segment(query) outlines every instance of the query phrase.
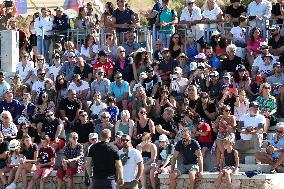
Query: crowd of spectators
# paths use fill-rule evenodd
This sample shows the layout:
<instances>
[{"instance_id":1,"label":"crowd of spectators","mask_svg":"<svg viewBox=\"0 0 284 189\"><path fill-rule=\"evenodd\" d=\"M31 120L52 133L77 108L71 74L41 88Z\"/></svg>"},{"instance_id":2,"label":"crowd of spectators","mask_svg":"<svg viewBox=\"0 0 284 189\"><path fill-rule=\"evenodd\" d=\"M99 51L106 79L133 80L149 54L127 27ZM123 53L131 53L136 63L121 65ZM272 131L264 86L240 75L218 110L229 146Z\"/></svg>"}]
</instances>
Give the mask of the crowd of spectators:
<instances>
[{"instance_id":1,"label":"crowd of spectators","mask_svg":"<svg viewBox=\"0 0 284 189\"><path fill-rule=\"evenodd\" d=\"M20 35L20 58L16 68L16 74L11 78L5 78L5 72L0 72L0 172L1 184L8 189L16 188L16 184L21 176L24 188L32 189L36 180L40 179L40 188L44 189L44 184L53 169L57 169L57 188L61 189L65 176L68 188L73 188L73 175L91 166L92 162L83 163L87 156L92 158L93 164L97 166L95 150L97 144L105 146L100 141L111 143L107 148L113 148L122 161L123 173L117 180L121 188L137 188L140 182L142 189L146 187L148 175L153 189L157 189L157 175L161 173L170 173L170 189L176 188L176 178L182 174L189 174L190 188L195 189L197 177L202 178L205 159L210 151L217 156L213 171L220 171L215 187L220 188L222 177L226 177L228 188L232 188L231 175L237 173L242 162L241 155L248 150L255 150L257 162L271 164L271 173L276 173L284 162L284 123L277 120L284 115L284 77L283 68L284 38L282 34L282 25L284 14L282 0L273 5L268 0L254 0L246 7L238 0L232 0L230 5L223 10L215 0L206 0L203 7L196 7L194 0L186 0L186 5L179 16L171 7L169 0L156 1L153 10L139 13L147 18L150 30L156 27L158 39L154 42L154 50L152 54L137 41L136 29L139 25L139 16L127 5L125 0L117 0L117 8L110 2L106 3L104 12L99 19L93 12L92 4L79 8L78 16L74 21L74 27L86 30L88 35L81 39L79 44L66 38L61 42L52 44L53 31L64 30L72 28L70 20L61 7L56 7L54 17L48 8L42 8L40 13L34 14L30 27L31 35L25 34ZM276 124L276 133L263 152L263 141L267 141L267 133ZM105 31L105 43L100 47L96 33L100 27ZM112 169L108 167L95 178L110 177L115 180ZM23 32L18 26L18 21L12 17L8 23L9 29ZM32 179L28 182L26 173L34 172ZM225 34L222 29L225 23L230 29ZM57 155L63 153L59 163L55 162ZM86 186L92 173L86 174ZM276 23L269 26L266 34L268 20ZM186 29L186 35L180 32L180 28ZM138 166L138 171L133 171L133 164ZM180 155L183 159L176 164ZM2 15L7 13L2 9ZM205 39L209 33L210 39ZM4 176L9 171L9 177Z\"/></svg>"}]
</instances>

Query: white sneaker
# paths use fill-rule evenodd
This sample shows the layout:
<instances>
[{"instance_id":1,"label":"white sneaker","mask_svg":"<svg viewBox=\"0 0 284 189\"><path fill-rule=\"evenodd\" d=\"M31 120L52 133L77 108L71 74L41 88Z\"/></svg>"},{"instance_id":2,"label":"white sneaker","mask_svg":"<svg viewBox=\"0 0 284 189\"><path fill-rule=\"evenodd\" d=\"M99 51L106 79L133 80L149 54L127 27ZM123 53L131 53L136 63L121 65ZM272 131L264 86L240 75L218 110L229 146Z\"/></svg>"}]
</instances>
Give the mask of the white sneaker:
<instances>
[{"instance_id":1,"label":"white sneaker","mask_svg":"<svg viewBox=\"0 0 284 189\"><path fill-rule=\"evenodd\" d=\"M12 183L5 188L6 189L16 189L16 184L14 183Z\"/></svg>"}]
</instances>

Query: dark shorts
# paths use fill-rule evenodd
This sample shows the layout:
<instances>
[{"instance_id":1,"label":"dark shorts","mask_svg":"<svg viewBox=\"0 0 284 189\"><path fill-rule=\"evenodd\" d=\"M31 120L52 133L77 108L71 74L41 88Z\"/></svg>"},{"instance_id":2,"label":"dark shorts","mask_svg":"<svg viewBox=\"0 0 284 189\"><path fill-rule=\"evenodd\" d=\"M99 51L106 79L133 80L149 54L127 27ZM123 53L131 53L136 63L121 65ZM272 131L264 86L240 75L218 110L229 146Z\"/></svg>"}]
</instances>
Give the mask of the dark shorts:
<instances>
[{"instance_id":1,"label":"dark shorts","mask_svg":"<svg viewBox=\"0 0 284 189\"><path fill-rule=\"evenodd\" d=\"M6 162L4 162L0 161L0 169L2 169L6 167L7 166Z\"/></svg>"},{"instance_id":2,"label":"dark shorts","mask_svg":"<svg viewBox=\"0 0 284 189\"><path fill-rule=\"evenodd\" d=\"M114 179L93 179L92 189L116 189L116 183Z\"/></svg>"},{"instance_id":3,"label":"dark shorts","mask_svg":"<svg viewBox=\"0 0 284 189\"><path fill-rule=\"evenodd\" d=\"M180 175L183 174L188 174L188 173L193 171L197 173L198 171L199 173L199 168L198 164L190 164L184 165L186 164L181 164L177 166L177 169Z\"/></svg>"},{"instance_id":4,"label":"dark shorts","mask_svg":"<svg viewBox=\"0 0 284 189\"><path fill-rule=\"evenodd\" d=\"M210 150L211 150L213 143L211 142L199 142L201 148L204 148L205 147L209 149Z\"/></svg>"}]
</instances>

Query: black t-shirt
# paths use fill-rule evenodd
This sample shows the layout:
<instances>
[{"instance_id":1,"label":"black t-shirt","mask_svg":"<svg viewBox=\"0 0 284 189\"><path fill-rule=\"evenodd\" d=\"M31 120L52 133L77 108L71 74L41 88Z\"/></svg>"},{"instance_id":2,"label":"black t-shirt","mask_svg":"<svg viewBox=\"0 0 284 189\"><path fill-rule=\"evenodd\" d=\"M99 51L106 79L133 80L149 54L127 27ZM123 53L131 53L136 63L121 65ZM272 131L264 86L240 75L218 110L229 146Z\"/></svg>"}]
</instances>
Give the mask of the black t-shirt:
<instances>
[{"instance_id":1,"label":"black t-shirt","mask_svg":"<svg viewBox=\"0 0 284 189\"><path fill-rule=\"evenodd\" d=\"M93 73L93 69L89 64L85 64L83 71L82 72L79 66L75 66L74 70L74 74L79 74L83 80L88 78L88 75L91 73Z\"/></svg>"},{"instance_id":2,"label":"black t-shirt","mask_svg":"<svg viewBox=\"0 0 284 189\"><path fill-rule=\"evenodd\" d=\"M151 96L154 85L158 83L158 79L156 75L155 74L153 78L149 78L145 79L143 83L143 87L145 88L146 94L148 97L152 97Z\"/></svg>"},{"instance_id":3,"label":"black t-shirt","mask_svg":"<svg viewBox=\"0 0 284 189\"><path fill-rule=\"evenodd\" d=\"M45 133L46 136L47 134L50 138L52 142L53 141L55 140L55 136L57 129L60 124L63 124L62 121L57 118L54 119L54 120L50 122L46 120L43 122L42 129L41 131Z\"/></svg>"},{"instance_id":4,"label":"black t-shirt","mask_svg":"<svg viewBox=\"0 0 284 189\"><path fill-rule=\"evenodd\" d=\"M96 179L105 179L108 177L115 177L116 171L115 165L115 161L120 159L119 158L118 151L114 149L114 147L110 144L103 141L94 145L93 144L89 150L88 158L89 157L91 157L93 162L93 177Z\"/></svg>"},{"instance_id":5,"label":"black t-shirt","mask_svg":"<svg viewBox=\"0 0 284 189\"><path fill-rule=\"evenodd\" d=\"M155 125L161 125L163 129L172 133L175 133L175 129L174 120L168 121L166 121L162 118L164 117L160 117L155 121ZM154 138L154 140L158 140L160 133L159 133L156 131ZM174 137L168 136L166 136L170 139L174 139Z\"/></svg>"},{"instance_id":6,"label":"black t-shirt","mask_svg":"<svg viewBox=\"0 0 284 189\"><path fill-rule=\"evenodd\" d=\"M117 8L113 13L112 16L116 18L116 24L131 24L132 22L132 18L131 18L134 13L131 9L127 8L123 11L121 11ZM128 28L116 28L116 32L126 32L131 29L130 28L130 27Z\"/></svg>"},{"instance_id":7,"label":"black t-shirt","mask_svg":"<svg viewBox=\"0 0 284 189\"><path fill-rule=\"evenodd\" d=\"M277 3L273 5L272 6L271 14L273 14L275 16L280 16L281 14L281 7L279 3ZM277 22L277 24L283 24L283 19L278 19Z\"/></svg>"},{"instance_id":8,"label":"black t-shirt","mask_svg":"<svg viewBox=\"0 0 284 189\"><path fill-rule=\"evenodd\" d=\"M95 126L93 122L91 121L87 122L86 124L82 124L79 120L77 123L76 122L73 128L73 132L75 132L79 135L78 142L81 143L85 143L89 141L89 137L88 139L89 134L94 132Z\"/></svg>"},{"instance_id":9,"label":"black t-shirt","mask_svg":"<svg viewBox=\"0 0 284 189\"><path fill-rule=\"evenodd\" d=\"M239 18L242 13L246 12L246 7L243 5L239 5L241 6L236 9L232 7L234 6L232 5L231 5L227 7L226 10L225 14L229 14L231 17L235 18Z\"/></svg>"},{"instance_id":10,"label":"black t-shirt","mask_svg":"<svg viewBox=\"0 0 284 189\"><path fill-rule=\"evenodd\" d=\"M199 98L195 100L189 100L189 107L193 109L195 109L196 106L198 101L199 101Z\"/></svg>"},{"instance_id":11,"label":"black t-shirt","mask_svg":"<svg viewBox=\"0 0 284 189\"><path fill-rule=\"evenodd\" d=\"M274 38L270 38L268 42L268 45L272 47L272 49L276 49L281 47L284 46L284 37L282 36L280 36L279 40L276 42Z\"/></svg>"},{"instance_id":12,"label":"black t-shirt","mask_svg":"<svg viewBox=\"0 0 284 189\"><path fill-rule=\"evenodd\" d=\"M234 72L236 71L236 68L238 64L243 64L242 61L242 59L240 57L236 56L235 56L233 60L229 60L229 58L224 59L221 66L221 71Z\"/></svg>"},{"instance_id":13,"label":"black t-shirt","mask_svg":"<svg viewBox=\"0 0 284 189\"><path fill-rule=\"evenodd\" d=\"M0 154L5 153L3 152L8 151L8 147L9 143L10 142L4 141L0 144ZM0 162L4 162L8 159L6 158L4 159L2 158L1 157Z\"/></svg>"},{"instance_id":14,"label":"black t-shirt","mask_svg":"<svg viewBox=\"0 0 284 189\"><path fill-rule=\"evenodd\" d=\"M200 117L206 120L206 121L210 121L210 120L206 114L205 113L203 108L202 103L203 102L199 101L196 106L196 110L195 108L196 113L198 113ZM213 113L217 111L216 110L215 104L211 103L210 102L207 106L207 110L209 113Z\"/></svg>"},{"instance_id":15,"label":"black t-shirt","mask_svg":"<svg viewBox=\"0 0 284 189\"><path fill-rule=\"evenodd\" d=\"M40 142L40 139L37 129L33 127L28 127L28 135L32 138L34 138L34 142L36 143ZM17 134L17 138L16 136L17 139L22 139L23 135L23 134L22 130L19 130Z\"/></svg>"},{"instance_id":16,"label":"black t-shirt","mask_svg":"<svg viewBox=\"0 0 284 189\"><path fill-rule=\"evenodd\" d=\"M22 149L21 154L28 160L34 160L34 154L37 150L37 146L36 144L32 144L28 149Z\"/></svg>"},{"instance_id":17,"label":"black t-shirt","mask_svg":"<svg viewBox=\"0 0 284 189\"><path fill-rule=\"evenodd\" d=\"M184 145L183 141L182 140L177 142L176 147L175 145L175 150L179 152L182 155L183 159L183 163L184 165L193 164L198 164L197 157L195 154L196 150L201 150L201 148L199 144L196 140L192 139L188 145Z\"/></svg>"},{"instance_id":18,"label":"black t-shirt","mask_svg":"<svg viewBox=\"0 0 284 189\"><path fill-rule=\"evenodd\" d=\"M163 8L159 1L157 2L156 2L152 10L152 12L156 12L158 14L153 18L149 19L148 24L148 25L150 28L151 31L152 29L152 28L156 21L157 17L157 15L161 12Z\"/></svg>"},{"instance_id":19,"label":"black t-shirt","mask_svg":"<svg viewBox=\"0 0 284 189\"><path fill-rule=\"evenodd\" d=\"M73 101L68 100L68 98L64 98L66 99L62 99L60 103L60 110L65 110L65 113L67 117L70 121L73 121L76 116L76 114L77 110L82 108L82 106L81 102L77 99Z\"/></svg>"}]
</instances>

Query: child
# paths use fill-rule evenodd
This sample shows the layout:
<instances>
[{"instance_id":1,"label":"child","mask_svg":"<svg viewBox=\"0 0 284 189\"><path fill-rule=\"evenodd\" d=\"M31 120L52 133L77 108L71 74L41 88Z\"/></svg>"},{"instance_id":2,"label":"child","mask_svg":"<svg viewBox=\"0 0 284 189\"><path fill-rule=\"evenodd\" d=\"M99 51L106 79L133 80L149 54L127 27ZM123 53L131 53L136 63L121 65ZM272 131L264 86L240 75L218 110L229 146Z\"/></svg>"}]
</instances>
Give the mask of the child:
<instances>
[{"instance_id":1,"label":"child","mask_svg":"<svg viewBox=\"0 0 284 189\"><path fill-rule=\"evenodd\" d=\"M103 101L102 103L101 97L101 93L99 91L95 91L93 97L93 102L90 108L91 116L91 117L93 120L97 120L101 112L105 111L107 107L107 106Z\"/></svg>"},{"instance_id":2,"label":"child","mask_svg":"<svg viewBox=\"0 0 284 189\"><path fill-rule=\"evenodd\" d=\"M233 150L234 140L230 138L225 138L224 141L223 140L225 150L224 151L221 155L220 166L220 173L216 181L216 188L219 189L220 189L222 178L225 177L227 182L227 187L228 189L232 189L233 188L232 183L232 179L231 177L232 175L237 173L239 169L239 160L238 151L234 149ZM224 168L223 166L224 164Z\"/></svg>"},{"instance_id":3,"label":"child","mask_svg":"<svg viewBox=\"0 0 284 189\"><path fill-rule=\"evenodd\" d=\"M46 135L41 138L41 144L42 146L39 150L37 164L37 168L30 182L29 181L28 189L30 189L34 188L34 187L36 180L40 179L40 189L44 189L45 185L45 182L50 174L52 172L54 163L55 155L54 149L49 145L50 141L50 139L48 135Z\"/></svg>"},{"instance_id":4,"label":"child","mask_svg":"<svg viewBox=\"0 0 284 189\"><path fill-rule=\"evenodd\" d=\"M260 89L260 85L264 82L264 78L260 75L256 75L255 79L250 86L249 90L248 90L250 97L250 101L254 101L258 95L259 89Z\"/></svg>"},{"instance_id":5,"label":"child","mask_svg":"<svg viewBox=\"0 0 284 189\"><path fill-rule=\"evenodd\" d=\"M118 119L119 112L119 108L116 106L115 102L115 98L111 96L109 96L106 101L107 101L108 108L107 106L106 111L111 115L110 119L110 123L115 124Z\"/></svg>"},{"instance_id":6,"label":"child","mask_svg":"<svg viewBox=\"0 0 284 189\"><path fill-rule=\"evenodd\" d=\"M16 172L20 163L20 142L18 140L14 139L10 141L8 148L9 151L8 164L9 171L8 184L12 183L13 180ZM8 188L7 186L6 188Z\"/></svg>"}]
</instances>

